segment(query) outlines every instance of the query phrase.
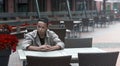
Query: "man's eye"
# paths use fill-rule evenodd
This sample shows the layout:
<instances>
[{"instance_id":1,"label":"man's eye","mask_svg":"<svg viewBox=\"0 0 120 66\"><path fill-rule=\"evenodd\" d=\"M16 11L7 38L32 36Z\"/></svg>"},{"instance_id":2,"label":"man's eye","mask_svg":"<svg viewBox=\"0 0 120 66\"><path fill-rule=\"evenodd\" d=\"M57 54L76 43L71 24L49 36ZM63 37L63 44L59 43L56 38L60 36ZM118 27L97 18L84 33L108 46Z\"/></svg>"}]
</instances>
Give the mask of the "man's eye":
<instances>
[{"instance_id":1,"label":"man's eye","mask_svg":"<svg viewBox=\"0 0 120 66\"><path fill-rule=\"evenodd\" d=\"M40 27L43 28L45 27Z\"/></svg>"},{"instance_id":2,"label":"man's eye","mask_svg":"<svg viewBox=\"0 0 120 66\"><path fill-rule=\"evenodd\" d=\"M39 25L38 28L41 28Z\"/></svg>"}]
</instances>

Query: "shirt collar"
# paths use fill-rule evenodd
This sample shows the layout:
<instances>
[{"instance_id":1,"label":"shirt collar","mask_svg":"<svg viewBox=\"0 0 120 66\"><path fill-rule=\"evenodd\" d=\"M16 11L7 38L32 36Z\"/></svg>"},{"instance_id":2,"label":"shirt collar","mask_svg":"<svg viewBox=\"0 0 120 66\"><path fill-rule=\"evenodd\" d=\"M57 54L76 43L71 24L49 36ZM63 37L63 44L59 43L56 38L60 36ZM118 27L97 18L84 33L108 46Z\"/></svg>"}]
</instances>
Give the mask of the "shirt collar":
<instances>
[{"instance_id":1,"label":"shirt collar","mask_svg":"<svg viewBox=\"0 0 120 66\"><path fill-rule=\"evenodd\" d=\"M46 33L46 37L49 37L49 31L51 30L47 29ZM39 35L38 34L37 29L36 32L35 36Z\"/></svg>"}]
</instances>

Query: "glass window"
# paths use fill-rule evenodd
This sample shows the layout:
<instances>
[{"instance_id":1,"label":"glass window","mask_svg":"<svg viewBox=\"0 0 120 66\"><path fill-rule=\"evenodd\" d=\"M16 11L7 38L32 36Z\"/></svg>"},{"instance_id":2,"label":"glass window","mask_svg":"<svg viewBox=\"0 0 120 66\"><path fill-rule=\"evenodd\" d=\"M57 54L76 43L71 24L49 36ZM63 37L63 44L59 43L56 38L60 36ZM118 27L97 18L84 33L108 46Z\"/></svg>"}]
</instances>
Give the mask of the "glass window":
<instances>
[{"instance_id":1,"label":"glass window","mask_svg":"<svg viewBox=\"0 0 120 66\"><path fill-rule=\"evenodd\" d=\"M53 11L67 11L67 5L66 0L51 0L52 10ZM70 9L72 9L72 0L69 0Z\"/></svg>"},{"instance_id":2,"label":"glass window","mask_svg":"<svg viewBox=\"0 0 120 66\"><path fill-rule=\"evenodd\" d=\"M76 0L76 10L79 11L84 10L85 6L84 8L85 5L84 0Z\"/></svg>"},{"instance_id":3,"label":"glass window","mask_svg":"<svg viewBox=\"0 0 120 66\"><path fill-rule=\"evenodd\" d=\"M3 0L0 0L0 12L4 12L4 4Z\"/></svg>"},{"instance_id":4,"label":"glass window","mask_svg":"<svg viewBox=\"0 0 120 66\"><path fill-rule=\"evenodd\" d=\"M18 0L19 3L27 3L29 1L25 0Z\"/></svg>"},{"instance_id":5,"label":"glass window","mask_svg":"<svg viewBox=\"0 0 120 66\"><path fill-rule=\"evenodd\" d=\"M38 0L39 8L41 12L47 11L46 10L46 4L47 6L46 2L48 1L44 0ZM36 5L35 4L35 6L36 6Z\"/></svg>"},{"instance_id":6,"label":"glass window","mask_svg":"<svg viewBox=\"0 0 120 66\"><path fill-rule=\"evenodd\" d=\"M59 11L67 11L67 5L65 1L60 1L59 6Z\"/></svg>"},{"instance_id":7,"label":"glass window","mask_svg":"<svg viewBox=\"0 0 120 66\"><path fill-rule=\"evenodd\" d=\"M82 2L77 2L76 5L76 10L79 11L84 10L84 3Z\"/></svg>"},{"instance_id":8,"label":"glass window","mask_svg":"<svg viewBox=\"0 0 120 66\"><path fill-rule=\"evenodd\" d=\"M17 3L16 10L18 12L28 12L28 0L17 0L16 3Z\"/></svg>"},{"instance_id":9,"label":"glass window","mask_svg":"<svg viewBox=\"0 0 120 66\"><path fill-rule=\"evenodd\" d=\"M52 11L58 11L59 10L58 6L59 8L59 2L58 4L59 0L51 0L51 5Z\"/></svg>"},{"instance_id":10,"label":"glass window","mask_svg":"<svg viewBox=\"0 0 120 66\"><path fill-rule=\"evenodd\" d=\"M18 5L18 11L21 12L27 12L28 10L28 8L26 4L22 4Z\"/></svg>"},{"instance_id":11,"label":"glass window","mask_svg":"<svg viewBox=\"0 0 120 66\"><path fill-rule=\"evenodd\" d=\"M90 10L94 9L95 5L94 7L91 6L95 4L93 4L91 3L95 0L76 0L76 10L79 11L86 10Z\"/></svg>"}]
</instances>

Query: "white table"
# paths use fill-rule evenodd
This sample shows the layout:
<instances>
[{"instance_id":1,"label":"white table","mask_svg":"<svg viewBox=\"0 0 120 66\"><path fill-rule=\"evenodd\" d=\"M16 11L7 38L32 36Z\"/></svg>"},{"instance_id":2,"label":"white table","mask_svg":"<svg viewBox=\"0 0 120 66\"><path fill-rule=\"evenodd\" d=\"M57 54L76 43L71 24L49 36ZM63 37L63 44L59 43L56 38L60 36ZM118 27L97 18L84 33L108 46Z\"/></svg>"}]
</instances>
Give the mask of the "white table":
<instances>
[{"instance_id":1,"label":"white table","mask_svg":"<svg viewBox=\"0 0 120 66\"><path fill-rule=\"evenodd\" d=\"M49 57L58 56L62 56L71 55L72 56L72 60L79 58L78 57L78 53L95 53L106 52L104 50L97 48L93 47L91 48L65 48L64 50L60 50L47 52L33 51L28 51L20 49L18 51L19 57L21 61L22 61L26 60L26 56L36 56L41 57L39 56L44 57Z\"/></svg>"}]
</instances>

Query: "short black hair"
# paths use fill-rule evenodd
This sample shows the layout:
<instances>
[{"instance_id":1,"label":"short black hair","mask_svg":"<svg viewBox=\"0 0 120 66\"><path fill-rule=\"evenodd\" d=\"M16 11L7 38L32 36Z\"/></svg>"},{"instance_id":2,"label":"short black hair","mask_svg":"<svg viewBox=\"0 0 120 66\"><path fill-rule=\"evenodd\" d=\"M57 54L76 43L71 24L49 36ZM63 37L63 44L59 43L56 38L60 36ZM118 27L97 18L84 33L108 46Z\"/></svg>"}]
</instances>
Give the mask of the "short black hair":
<instances>
[{"instance_id":1,"label":"short black hair","mask_svg":"<svg viewBox=\"0 0 120 66\"><path fill-rule=\"evenodd\" d=\"M48 18L41 18L37 20L39 21L37 22L41 21L47 24L48 24Z\"/></svg>"}]
</instances>

